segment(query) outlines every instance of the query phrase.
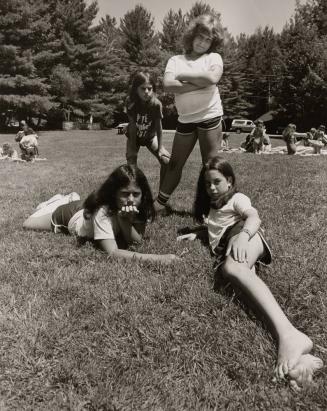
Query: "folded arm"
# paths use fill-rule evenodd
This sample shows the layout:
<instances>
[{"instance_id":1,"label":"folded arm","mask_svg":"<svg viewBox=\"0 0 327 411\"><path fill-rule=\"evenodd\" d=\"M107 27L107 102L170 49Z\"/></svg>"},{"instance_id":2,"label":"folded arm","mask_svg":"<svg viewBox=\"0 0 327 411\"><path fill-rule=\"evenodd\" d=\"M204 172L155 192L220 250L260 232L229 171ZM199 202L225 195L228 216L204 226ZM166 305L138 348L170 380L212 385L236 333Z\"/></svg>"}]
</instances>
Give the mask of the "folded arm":
<instances>
[{"instance_id":1,"label":"folded arm","mask_svg":"<svg viewBox=\"0 0 327 411\"><path fill-rule=\"evenodd\" d=\"M199 72L193 72L181 73L176 76L176 80L184 82L190 83L197 86L204 87L217 84L222 76L223 70L222 66L217 65L212 67L209 71Z\"/></svg>"},{"instance_id":2,"label":"folded arm","mask_svg":"<svg viewBox=\"0 0 327 411\"><path fill-rule=\"evenodd\" d=\"M193 91L198 90L205 87L188 82L176 79L174 74L172 73L166 73L164 76L163 83L165 91L176 94L181 94Z\"/></svg>"}]
</instances>

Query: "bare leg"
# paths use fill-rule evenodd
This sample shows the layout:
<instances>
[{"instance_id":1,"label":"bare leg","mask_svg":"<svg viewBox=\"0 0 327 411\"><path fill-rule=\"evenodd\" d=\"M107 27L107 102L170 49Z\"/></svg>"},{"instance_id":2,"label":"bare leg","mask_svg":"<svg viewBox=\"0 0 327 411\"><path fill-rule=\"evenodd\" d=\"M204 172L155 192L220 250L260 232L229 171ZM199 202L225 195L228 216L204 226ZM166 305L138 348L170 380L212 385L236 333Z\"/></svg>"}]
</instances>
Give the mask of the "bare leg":
<instances>
[{"instance_id":1,"label":"bare leg","mask_svg":"<svg viewBox=\"0 0 327 411\"><path fill-rule=\"evenodd\" d=\"M310 354L303 354L300 358L294 367L289 371L290 383L291 388L295 390L295 391L299 391L312 383L313 376L315 372L323 367L323 362L321 359Z\"/></svg>"},{"instance_id":2,"label":"bare leg","mask_svg":"<svg viewBox=\"0 0 327 411\"><path fill-rule=\"evenodd\" d=\"M163 147L162 146L163 155L159 158L158 151L158 141L157 137L154 137L151 142L151 144L147 146L148 150L157 158L160 164L160 178L159 185L160 187L164 178L168 168L168 164L170 160L170 153Z\"/></svg>"},{"instance_id":3,"label":"bare leg","mask_svg":"<svg viewBox=\"0 0 327 411\"><path fill-rule=\"evenodd\" d=\"M278 354L277 363L275 371L277 377L282 378L292 369L299 360L302 354L308 353L312 348L312 342L308 337L293 326L284 313L267 286L254 272L250 270L255 263L264 251L262 241L258 233L249 241L248 258L248 263L238 263L229 254L222 268L222 272L225 278L242 290L249 299L252 306L256 307L259 312L262 313L272 326L278 341Z\"/></svg>"},{"instance_id":4,"label":"bare leg","mask_svg":"<svg viewBox=\"0 0 327 411\"><path fill-rule=\"evenodd\" d=\"M217 155L217 153L221 145L222 139L222 126L220 123L217 128L209 130L198 129L198 135L201 153L202 159L203 165L211 158Z\"/></svg>"},{"instance_id":5,"label":"bare leg","mask_svg":"<svg viewBox=\"0 0 327 411\"><path fill-rule=\"evenodd\" d=\"M51 220L53 212L61 205L66 204L72 201L80 200L80 196L74 192L67 195L58 195L58 197L54 196L49 200L47 200L51 202L44 202L44 206L39 208L29 217L25 220L23 224L23 228L32 230L36 230L51 231L52 227L51 226Z\"/></svg>"},{"instance_id":6,"label":"bare leg","mask_svg":"<svg viewBox=\"0 0 327 411\"><path fill-rule=\"evenodd\" d=\"M195 132L191 134L187 135L183 135L177 132L176 132L173 143L171 156L165 175L159 190L169 196L174 192L180 181L182 175L182 171L184 166L196 143L197 139L197 135ZM155 201L155 206L156 210L160 212L165 207Z\"/></svg>"}]
</instances>

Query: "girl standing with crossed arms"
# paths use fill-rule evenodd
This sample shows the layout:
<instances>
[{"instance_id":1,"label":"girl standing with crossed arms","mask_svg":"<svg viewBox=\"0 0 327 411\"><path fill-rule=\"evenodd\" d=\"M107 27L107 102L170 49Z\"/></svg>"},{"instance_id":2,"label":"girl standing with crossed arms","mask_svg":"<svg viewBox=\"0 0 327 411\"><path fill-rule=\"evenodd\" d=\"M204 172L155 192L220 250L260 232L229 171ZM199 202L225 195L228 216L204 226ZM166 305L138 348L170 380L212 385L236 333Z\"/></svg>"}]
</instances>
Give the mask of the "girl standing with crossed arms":
<instances>
[{"instance_id":1,"label":"girl standing with crossed arms","mask_svg":"<svg viewBox=\"0 0 327 411\"><path fill-rule=\"evenodd\" d=\"M215 51L222 45L222 29L219 21L214 15L202 15L192 21L184 36L184 41L185 54L173 56L168 62L163 79L165 90L175 94L175 104L179 115L177 127L173 142L171 158L165 175L161 185L155 207L158 212L164 211L169 198L180 182L183 168L197 141L199 140L202 162L206 163L211 157L215 156L220 146L222 135L221 119L223 112L219 91L217 85L223 73L223 62L221 56Z\"/></svg>"}]
</instances>

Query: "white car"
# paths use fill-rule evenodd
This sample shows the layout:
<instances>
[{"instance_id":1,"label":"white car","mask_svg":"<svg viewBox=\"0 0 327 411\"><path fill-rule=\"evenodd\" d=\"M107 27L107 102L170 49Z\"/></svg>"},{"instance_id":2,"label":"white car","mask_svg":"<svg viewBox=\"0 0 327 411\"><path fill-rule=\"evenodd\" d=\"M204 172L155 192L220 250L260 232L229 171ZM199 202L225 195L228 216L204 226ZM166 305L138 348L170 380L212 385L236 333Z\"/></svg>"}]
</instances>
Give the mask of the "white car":
<instances>
[{"instance_id":1,"label":"white car","mask_svg":"<svg viewBox=\"0 0 327 411\"><path fill-rule=\"evenodd\" d=\"M128 123L121 123L116 127L117 129L118 134L123 134L125 133L127 129Z\"/></svg>"},{"instance_id":2,"label":"white car","mask_svg":"<svg viewBox=\"0 0 327 411\"><path fill-rule=\"evenodd\" d=\"M230 131L236 131L237 133L244 132L251 132L255 127L255 125L253 121L252 120L242 119L235 119L234 121L233 119L230 129Z\"/></svg>"}]
</instances>

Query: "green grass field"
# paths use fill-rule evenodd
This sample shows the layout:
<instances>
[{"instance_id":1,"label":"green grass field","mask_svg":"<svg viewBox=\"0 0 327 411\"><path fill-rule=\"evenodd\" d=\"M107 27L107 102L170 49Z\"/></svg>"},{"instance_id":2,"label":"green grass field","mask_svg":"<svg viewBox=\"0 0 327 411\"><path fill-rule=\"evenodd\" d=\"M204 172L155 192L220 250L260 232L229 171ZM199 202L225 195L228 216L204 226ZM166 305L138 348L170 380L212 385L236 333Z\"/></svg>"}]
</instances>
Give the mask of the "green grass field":
<instances>
[{"instance_id":1,"label":"green grass field","mask_svg":"<svg viewBox=\"0 0 327 411\"><path fill-rule=\"evenodd\" d=\"M55 194L76 191L84 198L118 165L124 162L125 137L113 131L94 132L80 131L42 133L40 139L40 154L49 161L30 164L0 162L1 193L0 230L0 303L1 327L0 410L271 410L327 410L326 368L316 375L314 387L295 395L285 382L273 383L273 371L277 348L266 328L231 295L213 290L212 262L207 249L198 242L183 244L175 242L177 229L193 224L190 213L200 164L199 149L195 149L186 166L181 184L173 195L171 204L179 213L157 219L147 230L146 241L137 250L146 252L163 253L181 252L187 246L188 252L181 263L169 267L116 261L88 245L78 247L74 238L45 232L23 232L22 223L37 204ZM226 155L237 172L239 190L250 196L262 219L273 251L274 261L270 267L261 269L260 273L295 326L312 337L315 344L314 353L327 362L326 320L327 316L327 257L326 250L327 228L327 157L265 156L232 153ZM149 178L154 195L157 191L159 170L154 158L144 149L140 151L139 164ZM238 146L243 136L231 136L232 146ZM0 143L13 140L14 135L0 135ZM165 144L170 148L173 136L165 134Z\"/></svg>"}]
</instances>

